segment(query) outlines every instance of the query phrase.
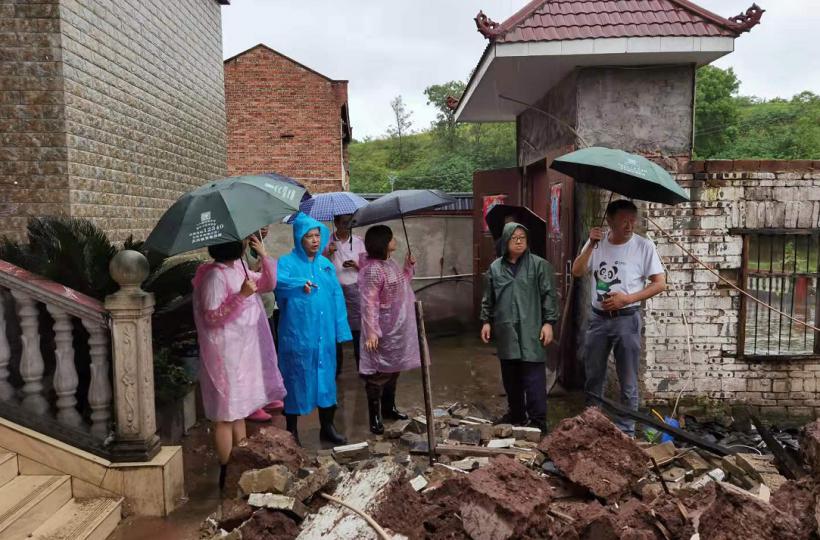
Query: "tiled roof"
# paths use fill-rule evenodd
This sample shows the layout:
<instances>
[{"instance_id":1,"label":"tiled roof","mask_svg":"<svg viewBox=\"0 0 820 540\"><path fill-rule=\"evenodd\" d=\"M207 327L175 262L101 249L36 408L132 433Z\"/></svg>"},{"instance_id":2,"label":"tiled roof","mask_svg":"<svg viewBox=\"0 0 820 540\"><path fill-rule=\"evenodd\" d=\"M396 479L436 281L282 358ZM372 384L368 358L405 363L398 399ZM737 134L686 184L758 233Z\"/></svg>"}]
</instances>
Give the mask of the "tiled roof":
<instances>
[{"instance_id":1,"label":"tiled roof","mask_svg":"<svg viewBox=\"0 0 820 540\"><path fill-rule=\"evenodd\" d=\"M729 20L708 11L686 0L534 0L499 26L480 14L476 19L480 32L497 43L506 43L624 37L663 37L670 36L703 37L720 36L735 37L755 24L759 19L760 8L753 6L750 11L757 9L755 23L747 24L739 20Z\"/></svg>"}]
</instances>

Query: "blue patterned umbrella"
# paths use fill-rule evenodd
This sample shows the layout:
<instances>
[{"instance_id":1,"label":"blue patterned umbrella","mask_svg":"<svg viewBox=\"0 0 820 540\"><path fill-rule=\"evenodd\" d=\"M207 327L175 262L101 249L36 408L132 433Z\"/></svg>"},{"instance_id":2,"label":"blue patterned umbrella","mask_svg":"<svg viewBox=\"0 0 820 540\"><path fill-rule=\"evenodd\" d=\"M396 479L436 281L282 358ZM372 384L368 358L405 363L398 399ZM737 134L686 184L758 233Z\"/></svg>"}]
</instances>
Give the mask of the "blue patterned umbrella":
<instances>
[{"instance_id":1,"label":"blue patterned umbrella","mask_svg":"<svg viewBox=\"0 0 820 540\"><path fill-rule=\"evenodd\" d=\"M311 198L302 201L300 205L300 211L310 216L319 221L329 221L333 220L335 216L341 215L352 214L358 209L368 204L368 201L358 195L350 192L343 191L339 192L320 193L315 195Z\"/></svg>"}]
</instances>

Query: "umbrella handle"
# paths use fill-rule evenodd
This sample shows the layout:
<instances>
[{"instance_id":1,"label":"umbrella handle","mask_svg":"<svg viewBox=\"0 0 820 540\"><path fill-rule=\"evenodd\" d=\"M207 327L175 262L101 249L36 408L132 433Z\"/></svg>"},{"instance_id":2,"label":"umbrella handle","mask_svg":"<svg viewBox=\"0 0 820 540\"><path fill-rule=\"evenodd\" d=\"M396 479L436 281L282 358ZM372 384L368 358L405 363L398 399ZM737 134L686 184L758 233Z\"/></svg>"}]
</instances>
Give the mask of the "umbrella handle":
<instances>
[{"instance_id":1,"label":"umbrella handle","mask_svg":"<svg viewBox=\"0 0 820 540\"><path fill-rule=\"evenodd\" d=\"M411 246L410 245L406 227L404 219L404 215L402 215L401 218L403 228L405 237L406 245L407 243L408 256L412 256Z\"/></svg>"}]
</instances>

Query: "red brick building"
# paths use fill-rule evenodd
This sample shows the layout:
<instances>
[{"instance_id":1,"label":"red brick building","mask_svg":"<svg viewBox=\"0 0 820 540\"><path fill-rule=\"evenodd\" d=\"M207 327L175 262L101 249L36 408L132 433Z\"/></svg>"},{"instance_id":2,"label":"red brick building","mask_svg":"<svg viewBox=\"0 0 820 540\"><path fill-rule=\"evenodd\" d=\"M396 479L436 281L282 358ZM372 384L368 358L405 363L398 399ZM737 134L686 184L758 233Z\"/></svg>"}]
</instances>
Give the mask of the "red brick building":
<instances>
[{"instance_id":1,"label":"red brick building","mask_svg":"<svg viewBox=\"0 0 820 540\"><path fill-rule=\"evenodd\" d=\"M228 173L232 175L266 172L274 172L289 176L303 182L313 192L324 192L348 189L348 144L351 138L347 98L347 81L331 79L264 45L260 44L226 60L224 66L228 156Z\"/></svg>"}]
</instances>

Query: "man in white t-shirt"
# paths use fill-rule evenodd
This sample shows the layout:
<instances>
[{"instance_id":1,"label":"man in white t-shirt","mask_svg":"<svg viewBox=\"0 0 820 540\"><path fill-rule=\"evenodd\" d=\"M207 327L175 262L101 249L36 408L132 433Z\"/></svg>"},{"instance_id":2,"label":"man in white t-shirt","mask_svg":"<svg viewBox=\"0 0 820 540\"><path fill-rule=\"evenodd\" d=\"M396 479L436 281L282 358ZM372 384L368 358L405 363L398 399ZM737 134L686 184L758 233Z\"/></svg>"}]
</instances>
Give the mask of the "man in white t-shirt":
<instances>
[{"instance_id":1,"label":"man in white t-shirt","mask_svg":"<svg viewBox=\"0 0 820 540\"><path fill-rule=\"evenodd\" d=\"M664 291L667 285L664 269L653 242L634 233L638 208L629 200L617 200L610 203L606 210L606 221L610 230L606 235L600 227L590 230L589 240L573 263L572 272L576 278L592 273L592 309L584 350L585 390L601 396L606 380L608 356L613 350L620 387L620 401L634 411L638 409L639 395L638 375L641 352L641 329L640 302ZM621 417L616 423L626 434L634 436L635 422Z\"/></svg>"}]
</instances>

